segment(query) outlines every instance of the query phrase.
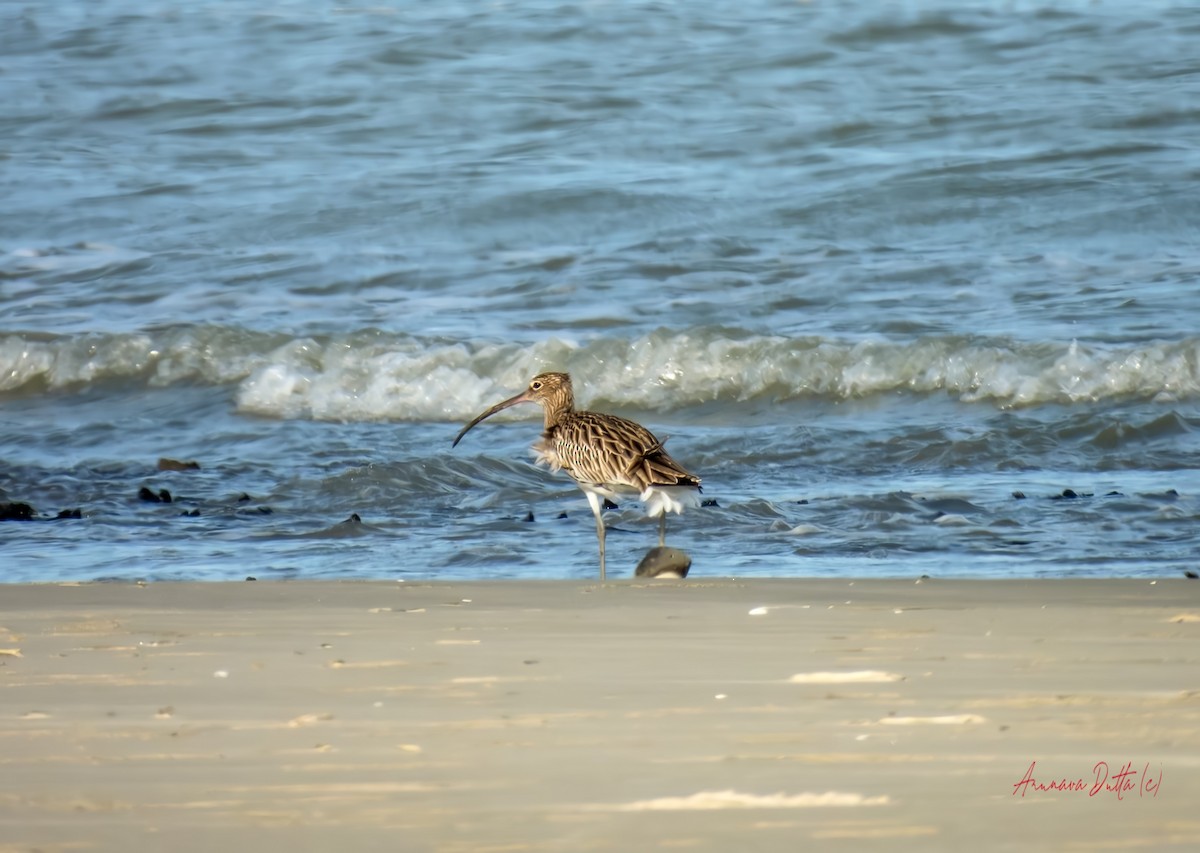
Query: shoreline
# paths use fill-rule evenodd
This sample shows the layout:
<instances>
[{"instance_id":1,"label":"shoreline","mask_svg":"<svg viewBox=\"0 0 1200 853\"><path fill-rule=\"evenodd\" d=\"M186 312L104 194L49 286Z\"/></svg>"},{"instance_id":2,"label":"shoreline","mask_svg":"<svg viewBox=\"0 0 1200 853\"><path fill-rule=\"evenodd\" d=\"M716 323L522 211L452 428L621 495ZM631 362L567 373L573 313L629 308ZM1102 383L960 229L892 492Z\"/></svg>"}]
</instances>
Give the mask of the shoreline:
<instances>
[{"instance_id":1,"label":"shoreline","mask_svg":"<svg viewBox=\"0 0 1200 853\"><path fill-rule=\"evenodd\" d=\"M1200 820L1192 816L1200 777L1200 585L1185 579L695 579L680 581L307 581L0 584L0 850L256 849L283 843L296 850L792 850L802 847L885 850L1191 848L1200 842Z\"/></svg>"}]
</instances>

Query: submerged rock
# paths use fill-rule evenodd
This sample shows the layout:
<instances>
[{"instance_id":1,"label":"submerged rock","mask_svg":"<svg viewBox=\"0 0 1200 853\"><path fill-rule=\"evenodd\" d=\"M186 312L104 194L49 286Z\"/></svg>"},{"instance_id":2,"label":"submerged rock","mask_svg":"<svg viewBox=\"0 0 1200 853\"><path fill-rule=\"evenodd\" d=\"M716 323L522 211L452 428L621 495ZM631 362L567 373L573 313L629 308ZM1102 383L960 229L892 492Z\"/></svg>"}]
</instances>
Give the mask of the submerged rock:
<instances>
[{"instance_id":1,"label":"submerged rock","mask_svg":"<svg viewBox=\"0 0 1200 853\"><path fill-rule=\"evenodd\" d=\"M296 539L324 539L363 535L368 533L373 529L366 525L358 513L354 512L345 519L322 529L295 534Z\"/></svg>"},{"instance_id":2,"label":"submerged rock","mask_svg":"<svg viewBox=\"0 0 1200 853\"><path fill-rule=\"evenodd\" d=\"M656 546L648 551L638 565L635 571L635 577L662 578L683 578L687 576L692 562L690 556L678 549L664 546Z\"/></svg>"},{"instance_id":3,"label":"submerged rock","mask_svg":"<svg viewBox=\"0 0 1200 853\"><path fill-rule=\"evenodd\" d=\"M158 459L157 466L158 470L163 471L177 471L200 470L200 464L194 460L182 461L163 457Z\"/></svg>"}]
</instances>

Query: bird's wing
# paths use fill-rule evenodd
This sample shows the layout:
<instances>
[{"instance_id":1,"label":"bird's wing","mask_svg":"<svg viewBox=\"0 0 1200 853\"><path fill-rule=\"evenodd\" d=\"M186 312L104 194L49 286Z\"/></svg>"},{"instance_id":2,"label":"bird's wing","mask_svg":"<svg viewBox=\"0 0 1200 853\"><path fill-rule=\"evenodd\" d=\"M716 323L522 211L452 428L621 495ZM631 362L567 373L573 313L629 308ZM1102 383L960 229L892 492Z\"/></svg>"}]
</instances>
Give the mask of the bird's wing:
<instances>
[{"instance_id":1,"label":"bird's wing","mask_svg":"<svg viewBox=\"0 0 1200 853\"><path fill-rule=\"evenodd\" d=\"M699 486L700 479L687 471L667 454L661 441L640 424L618 416L583 411L575 412L554 428L552 437L557 455L576 479L589 482L631 486L641 491L650 486Z\"/></svg>"}]
</instances>

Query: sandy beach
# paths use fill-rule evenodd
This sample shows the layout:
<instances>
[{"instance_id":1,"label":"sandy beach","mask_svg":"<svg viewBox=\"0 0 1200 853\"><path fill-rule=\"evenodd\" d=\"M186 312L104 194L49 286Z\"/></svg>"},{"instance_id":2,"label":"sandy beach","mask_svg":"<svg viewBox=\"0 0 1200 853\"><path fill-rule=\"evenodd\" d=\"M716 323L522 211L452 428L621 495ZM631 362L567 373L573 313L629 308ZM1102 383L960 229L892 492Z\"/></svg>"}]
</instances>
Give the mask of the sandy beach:
<instances>
[{"instance_id":1,"label":"sandy beach","mask_svg":"<svg viewBox=\"0 0 1200 853\"><path fill-rule=\"evenodd\" d=\"M1200 583L1184 580L879 581L699 579L679 582L500 582L474 583L290 582L25 585L0 586L0 851L155 850L673 851L1198 849L1200 829Z\"/></svg>"}]
</instances>

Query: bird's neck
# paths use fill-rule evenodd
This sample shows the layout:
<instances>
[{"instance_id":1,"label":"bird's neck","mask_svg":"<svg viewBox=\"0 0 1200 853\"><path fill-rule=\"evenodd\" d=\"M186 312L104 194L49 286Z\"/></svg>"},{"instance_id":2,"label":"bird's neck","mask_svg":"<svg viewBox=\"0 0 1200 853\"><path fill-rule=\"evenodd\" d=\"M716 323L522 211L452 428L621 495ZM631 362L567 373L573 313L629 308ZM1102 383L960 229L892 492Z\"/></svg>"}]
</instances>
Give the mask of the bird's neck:
<instances>
[{"instance_id":1,"label":"bird's neck","mask_svg":"<svg viewBox=\"0 0 1200 853\"><path fill-rule=\"evenodd\" d=\"M561 394L544 401L544 431L548 433L561 423L563 419L574 411L573 398L568 394Z\"/></svg>"}]
</instances>

